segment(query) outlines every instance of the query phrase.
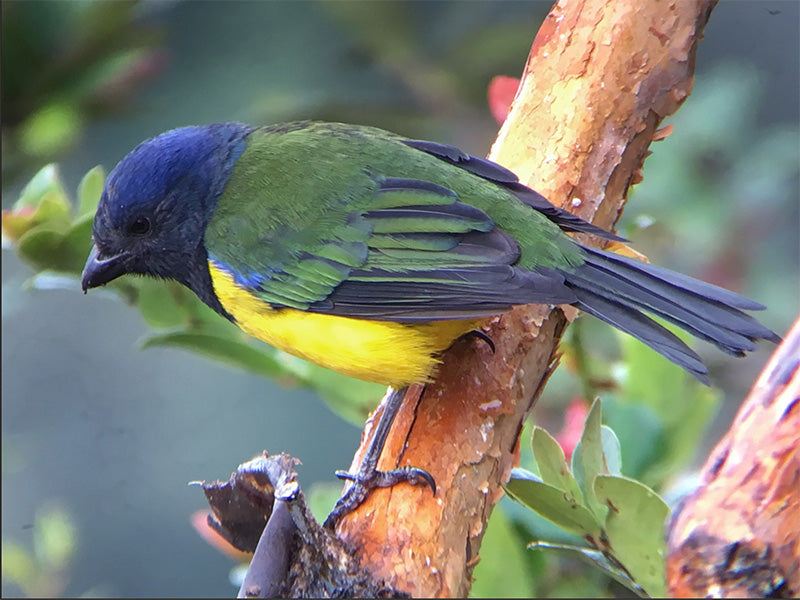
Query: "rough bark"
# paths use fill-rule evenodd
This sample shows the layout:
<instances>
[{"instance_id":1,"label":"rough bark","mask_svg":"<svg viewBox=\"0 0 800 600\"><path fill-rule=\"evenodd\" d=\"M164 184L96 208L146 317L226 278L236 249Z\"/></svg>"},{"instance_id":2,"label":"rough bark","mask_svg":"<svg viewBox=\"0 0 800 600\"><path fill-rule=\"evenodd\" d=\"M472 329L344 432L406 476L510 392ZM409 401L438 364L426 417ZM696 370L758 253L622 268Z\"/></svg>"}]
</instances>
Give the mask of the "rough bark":
<instances>
[{"instance_id":1,"label":"rough bark","mask_svg":"<svg viewBox=\"0 0 800 600\"><path fill-rule=\"evenodd\" d=\"M493 507L503 494L501 486L519 459L519 436L523 422L552 368L556 348L567 321L562 311L540 306L519 307L488 323L485 330L497 346L495 352L478 339L461 339L444 355L444 364L434 384L410 389L384 450L380 469L409 464L427 469L439 484L435 498L427 489L403 485L375 491L363 505L340 522L336 532L361 557L361 563L392 587L416 596L463 596L468 593L485 526ZM516 172L524 182L558 204L604 227L612 227L621 212L630 186L640 178L639 171L662 118L674 112L691 91L696 48L715 0L641 2L637 0L566 0L556 4L536 35L515 102L489 157ZM353 464L357 465L372 432L369 422Z\"/></svg>"},{"instance_id":2,"label":"rough bark","mask_svg":"<svg viewBox=\"0 0 800 600\"><path fill-rule=\"evenodd\" d=\"M726 434L715 447L702 470L702 482L698 490L683 503L679 513L674 516L668 537L667 579L671 595L678 597L796 597L800 592L800 412L800 319L798 319L762 372Z\"/></svg>"}]
</instances>

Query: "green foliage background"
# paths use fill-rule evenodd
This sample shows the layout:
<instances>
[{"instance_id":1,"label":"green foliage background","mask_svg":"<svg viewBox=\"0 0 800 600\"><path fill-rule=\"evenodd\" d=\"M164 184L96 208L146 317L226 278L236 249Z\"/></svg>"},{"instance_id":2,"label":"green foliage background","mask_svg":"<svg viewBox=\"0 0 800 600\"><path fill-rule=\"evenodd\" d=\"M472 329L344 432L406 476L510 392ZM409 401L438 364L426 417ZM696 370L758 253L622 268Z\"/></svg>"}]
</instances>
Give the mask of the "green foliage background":
<instances>
[{"instance_id":1,"label":"green foliage background","mask_svg":"<svg viewBox=\"0 0 800 600\"><path fill-rule=\"evenodd\" d=\"M333 470L349 464L359 431L326 409L313 392L296 386L305 381L353 420L376 402L380 390L356 386L284 355L260 358L267 349L240 340L221 323L208 325L231 341L224 354L242 357L249 374L165 346L203 348L219 357L221 345L173 330L194 312L181 312L181 288L172 288L173 310L166 310L162 287L140 280L117 286L122 297L136 301L142 315L102 292L81 297L74 280L58 275L37 276L8 250L3 257L2 533L4 546L2 595L230 595L229 561L199 540L188 525L188 512L204 506L200 493L182 484L195 479L225 478L236 465L261 450L287 451L305 461L300 473L304 487L331 481ZM419 3L218 3L30 2L2 3L3 208L8 208L41 165L58 159L64 189L76 204L92 194L99 172L74 189L96 163L109 169L140 140L175 126L225 120L265 123L301 117L370 123L413 136L457 144L476 154L485 154L497 130L485 105L486 84L494 74L518 75L548 3L521 2ZM713 15L698 55L696 89L674 120L675 135L656 145L621 223L622 233L655 262L725 285L769 305L763 321L781 334L796 316L798 305L798 10L793 2L720 3ZM736 361L700 345L722 394L705 390L588 318L569 330L564 361L535 412L537 423L554 432L560 429L564 408L573 396L603 396L603 421L617 433L623 475L638 478L674 499L699 445L708 448L717 434L704 434L706 421L721 407L716 432L723 428L771 350L765 347L746 361ZM569 554L523 547L534 539L567 544L577 541L519 505L504 501L487 534L473 592L475 596L604 595L621 590L599 571L585 566ZM29 248L60 257L62 271L83 258L59 250L88 234L85 208L78 207L56 236L48 232ZM537 474L541 468L526 442L523 466ZM37 181L46 188L58 179L47 170ZM280 373L280 385L256 375ZM63 218L54 203L47 218ZM137 353L136 340L143 346L163 346Z\"/></svg>"}]
</instances>

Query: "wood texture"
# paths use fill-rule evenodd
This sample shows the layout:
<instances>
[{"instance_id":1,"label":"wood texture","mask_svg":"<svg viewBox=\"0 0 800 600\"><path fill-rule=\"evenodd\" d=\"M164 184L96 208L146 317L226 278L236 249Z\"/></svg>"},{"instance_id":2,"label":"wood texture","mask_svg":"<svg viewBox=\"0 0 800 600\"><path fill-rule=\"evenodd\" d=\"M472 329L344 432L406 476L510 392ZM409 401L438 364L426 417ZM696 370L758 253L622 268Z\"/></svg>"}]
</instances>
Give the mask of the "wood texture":
<instances>
[{"instance_id":1,"label":"wood texture","mask_svg":"<svg viewBox=\"0 0 800 600\"><path fill-rule=\"evenodd\" d=\"M667 577L671 595L678 597L797 597L800 590L800 320L798 319L762 372L726 434L715 447L702 470L702 482L698 490L683 503L679 513L674 516L668 539Z\"/></svg>"},{"instance_id":2,"label":"wood texture","mask_svg":"<svg viewBox=\"0 0 800 600\"><path fill-rule=\"evenodd\" d=\"M336 531L375 575L413 596L465 596L470 588L472 568L478 563L481 539L492 508L503 494L501 486L519 459L519 436L523 422L552 369L556 348L567 321L562 311L540 306L519 307L488 323L485 329L497 348L494 354L486 343L474 338L459 339L446 354L437 381L423 390L411 388L387 443L380 467L386 469L407 463L427 469L439 484L435 498L428 490L404 485L374 492L362 506L340 522ZM641 178L639 172L662 117L674 112L692 89L695 50L715 1L568 0L556 4L536 35L515 102L489 157L516 172L522 181L558 204L604 227L612 227L621 212L630 186ZM353 465L357 465L370 434L369 423Z\"/></svg>"}]
</instances>

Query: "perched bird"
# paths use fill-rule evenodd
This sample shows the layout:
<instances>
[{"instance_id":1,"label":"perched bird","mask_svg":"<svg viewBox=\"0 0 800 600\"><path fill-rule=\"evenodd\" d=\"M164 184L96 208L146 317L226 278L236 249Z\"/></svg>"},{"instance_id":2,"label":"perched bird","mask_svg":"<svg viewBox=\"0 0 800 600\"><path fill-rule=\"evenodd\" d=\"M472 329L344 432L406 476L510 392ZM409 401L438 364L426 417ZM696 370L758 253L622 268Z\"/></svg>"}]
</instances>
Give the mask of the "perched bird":
<instances>
[{"instance_id":1,"label":"perched bird","mask_svg":"<svg viewBox=\"0 0 800 600\"><path fill-rule=\"evenodd\" d=\"M435 375L440 353L460 336L475 329L480 320L524 303L570 304L634 336L705 383L708 371L696 353L643 312L657 315L739 357L755 347L755 339L778 340L775 334L743 311L764 309L760 304L729 291L659 267L580 244L564 232L582 232L608 239L621 239L554 206L502 166L442 144L413 140L375 128L335 123L297 122L261 127L230 123L175 129L140 144L110 172L93 222L94 245L81 279L84 291L130 273L173 279L189 287L205 303L251 335L281 349L347 375L392 386L398 394L408 384L426 382ZM378 439L377 448L352 478L367 487L395 482L374 469L383 444ZM424 471L410 469L399 477L433 484ZM393 418L391 401L381 420L384 438Z\"/></svg>"}]
</instances>

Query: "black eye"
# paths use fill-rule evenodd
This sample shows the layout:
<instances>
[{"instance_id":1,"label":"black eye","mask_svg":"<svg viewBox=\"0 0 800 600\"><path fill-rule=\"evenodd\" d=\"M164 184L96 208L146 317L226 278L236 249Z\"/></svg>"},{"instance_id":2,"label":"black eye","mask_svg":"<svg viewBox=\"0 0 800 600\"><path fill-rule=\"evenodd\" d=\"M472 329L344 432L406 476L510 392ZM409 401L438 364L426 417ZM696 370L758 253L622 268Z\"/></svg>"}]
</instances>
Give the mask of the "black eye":
<instances>
[{"instance_id":1,"label":"black eye","mask_svg":"<svg viewBox=\"0 0 800 600\"><path fill-rule=\"evenodd\" d=\"M128 232L135 235L143 235L149 232L151 227L151 224L149 219L145 217L139 217L131 223L128 227Z\"/></svg>"}]
</instances>

